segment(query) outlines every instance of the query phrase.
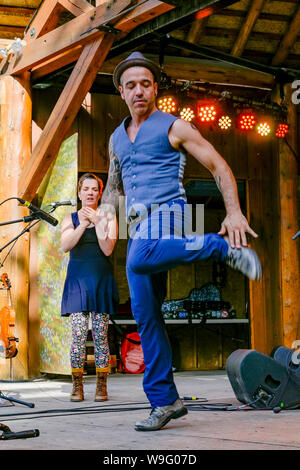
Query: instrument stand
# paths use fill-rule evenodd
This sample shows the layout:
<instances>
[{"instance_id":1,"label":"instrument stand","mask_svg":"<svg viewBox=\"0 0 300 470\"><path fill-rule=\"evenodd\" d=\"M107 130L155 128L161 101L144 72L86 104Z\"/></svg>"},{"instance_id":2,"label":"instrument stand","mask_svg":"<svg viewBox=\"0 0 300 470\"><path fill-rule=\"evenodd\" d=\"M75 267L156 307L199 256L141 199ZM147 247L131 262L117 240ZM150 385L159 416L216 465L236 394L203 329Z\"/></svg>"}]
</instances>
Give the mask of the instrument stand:
<instances>
[{"instance_id":1,"label":"instrument stand","mask_svg":"<svg viewBox=\"0 0 300 470\"><path fill-rule=\"evenodd\" d=\"M10 245L15 242L23 235L27 232L41 220L39 213L31 213L31 214L20 219L13 220L0 223L0 226L4 226L21 222L25 223L34 221L35 222L30 225L30 224L26 227L16 236L12 239L6 244L4 246L0 247L0 254L6 248ZM49 214L55 211L56 207L54 205L49 212ZM0 268L4 265L2 264L0 259Z\"/></svg>"},{"instance_id":2,"label":"instrument stand","mask_svg":"<svg viewBox=\"0 0 300 470\"><path fill-rule=\"evenodd\" d=\"M0 407L4 407L15 406L14 403L13 403L9 400L4 399L3 397L4 397L0 389Z\"/></svg>"},{"instance_id":3,"label":"instrument stand","mask_svg":"<svg viewBox=\"0 0 300 470\"><path fill-rule=\"evenodd\" d=\"M17 399L11 398L13 397L8 397L2 394L1 389L0 391L0 406L14 406L14 403L22 404L22 405L30 407L28 408L33 408L35 407L34 403L25 402ZM6 404L1 405L1 401L3 400L6 400L10 402L10 405L4 405Z\"/></svg>"},{"instance_id":4,"label":"instrument stand","mask_svg":"<svg viewBox=\"0 0 300 470\"><path fill-rule=\"evenodd\" d=\"M3 431L2 435L0 436L0 440L21 439L34 437L38 437L40 433L38 429L29 430L18 432L12 432L10 428L6 425L2 423L0 423L0 430Z\"/></svg>"}]
</instances>

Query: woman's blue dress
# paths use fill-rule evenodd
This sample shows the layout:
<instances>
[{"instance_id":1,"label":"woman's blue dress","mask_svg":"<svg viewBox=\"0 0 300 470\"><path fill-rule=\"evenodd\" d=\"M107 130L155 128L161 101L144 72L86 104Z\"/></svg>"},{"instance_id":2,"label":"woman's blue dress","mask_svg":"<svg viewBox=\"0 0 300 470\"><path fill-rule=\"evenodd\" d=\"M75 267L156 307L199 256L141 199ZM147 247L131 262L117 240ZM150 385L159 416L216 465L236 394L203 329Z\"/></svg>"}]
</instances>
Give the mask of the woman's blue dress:
<instances>
[{"instance_id":1,"label":"woman's blue dress","mask_svg":"<svg viewBox=\"0 0 300 470\"><path fill-rule=\"evenodd\" d=\"M61 304L61 316L68 316L72 313L81 312L88 312L105 313L113 315L117 312L119 302L117 285L113 275L113 271L112 266L108 258L102 251L99 245L96 233L95 227L91 227L86 229L76 246L70 252L70 256ZM71 213L74 229L79 225L78 213Z\"/></svg>"}]
</instances>

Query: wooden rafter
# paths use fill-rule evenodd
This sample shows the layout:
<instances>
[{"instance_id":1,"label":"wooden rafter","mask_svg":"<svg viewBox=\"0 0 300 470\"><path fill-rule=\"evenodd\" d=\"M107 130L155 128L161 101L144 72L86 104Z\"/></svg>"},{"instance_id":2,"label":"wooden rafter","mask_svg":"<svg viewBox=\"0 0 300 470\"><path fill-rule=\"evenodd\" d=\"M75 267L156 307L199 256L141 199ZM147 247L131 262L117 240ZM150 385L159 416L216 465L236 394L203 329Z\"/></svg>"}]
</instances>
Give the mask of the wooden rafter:
<instances>
[{"instance_id":1,"label":"wooden rafter","mask_svg":"<svg viewBox=\"0 0 300 470\"><path fill-rule=\"evenodd\" d=\"M168 56L164 56L164 70L167 75L172 78L198 82L206 82L225 85L225 84L238 85L259 88L263 88L271 90L275 85L274 76L257 71L243 68L232 64L206 59ZM106 60L101 69L102 73L112 74L118 62L126 57L125 54L112 59ZM147 57L155 61L156 57L147 53ZM38 78L33 73L34 79Z\"/></svg>"},{"instance_id":2,"label":"wooden rafter","mask_svg":"<svg viewBox=\"0 0 300 470\"><path fill-rule=\"evenodd\" d=\"M182 6L175 9L169 9L170 11L165 12L166 4L163 6L161 1L160 9L164 8L163 14L158 15L157 11L158 5L154 11L149 10L147 21L145 21L145 11L143 17L143 24L137 23L133 31L127 34L125 38L118 37L113 46L110 55L115 56L119 56L123 53L138 47L142 43L146 43L152 40L154 31L165 34L169 31L176 29L179 22L189 22L191 18L197 17L196 23L205 19L219 9L224 8L235 1L229 0L192 0L185 2ZM57 56L53 59L50 59L32 68L34 80L39 79L44 76L53 72L58 69L57 64L59 63L60 68L66 66L75 61L79 57L80 51L80 46L76 49L74 48Z\"/></svg>"},{"instance_id":3,"label":"wooden rafter","mask_svg":"<svg viewBox=\"0 0 300 470\"><path fill-rule=\"evenodd\" d=\"M110 21L118 12L117 6L122 1L120 0L111 5L109 9L103 4L93 9L93 15L89 12L84 13L64 24L36 39L25 46L21 57L10 61L9 65L3 60L0 68L3 74L10 75L17 75L27 70L31 69L80 45L82 46L92 41L101 35L98 29L102 24ZM172 6L157 0L148 0L145 4L140 0L141 6L137 5L135 9L118 22L115 26L122 33L126 34L140 24L173 8ZM129 5L131 1L125 2Z\"/></svg>"},{"instance_id":4,"label":"wooden rafter","mask_svg":"<svg viewBox=\"0 0 300 470\"><path fill-rule=\"evenodd\" d=\"M194 44L197 44L204 33L208 17L197 19L192 23L187 36L187 41ZM188 56L190 54L188 51L184 51L184 55Z\"/></svg>"},{"instance_id":5,"label":"wooden rafter","mask_svg":"<svg viewBox=\"0 0 300 470\"><path fill-rule=\"evenodd\" d=\"M86 0L76 0L76 2L75 2L68 0L58 0L61 5L67 10L75 16L77 16L85 12L93 10L93 6Z\"/></svg>"},{"instance_id":6,"label":"wooden rafter","mask_svg":"<svg viewBox=\"0 0 300 470\"><path fill-rule=\"evenodd\" d=\"M120 11L115 4L109 9L104 6L97 7L94 11L93 17L90 12L86 12L71 20L65 24L55 28L57 21L57 15L53 13L57 10L59 4L56 0L47 0L45 3L46 9L41 9L35 20L37 34L36 39L24 47L21 57L17 57L9 62L8 66L5 72L6 75L15 75L31 69L35 66L78 45L84 45L100 36L100 32L96 29L103 21L108 21ZM130 4L130 1L121 0L120 4L125 7ZM50 28L50 31L44 34L45 27ZM88 34L82 34L91 28L93 28ZM52 19L55 15L55 20Z\"/></svg>"},{"instance_id":7,"label":"wooden rafter","mask_svg":"<svg viewBox=\"0 0 300 470\"><path fill-rule=\"evenodd\" d=\"M57 0L45 0L41 5L37 13L33 18L23 39L28 43L33 42L37 38L50 31L56 27L59 21L61 12L63 11L63 7L59 4Z\"/></svg>"},{"instance_id":8,"label":"wooden rafter","mask_svg":"<svg viewBox=\"0 0 300 470\"><path fill-rule=\"evenodd\" d=\"M93 82L98 71L105 59L114 39L112 35L104 35L102 32L102 37L85 46L51 114L33 151L30 159L23 172L19 181L19 192L27 199L33 197L48 169L50 165L56 157L63 139L67 131L71 125L83 101Z\"/></svg>"},{"instance_id":9,"label":"wooden rafter","mask_svg":"<svg viewBox=\"0 0 300 470\"><path fill-rule=\"evenodd\" d=\"M300 6L299 6L291 22L288 26L287 31L283 38L275 55L272 61L272 65L277 66L281 65L285 60L289 54L291 49L297 38L300 32Z\"/></svg>"},{"instance_id":10,"label":"wooden rafter","mask_svg":"<svg viewBox=\"0 0 300 470\"><path fill-rule=\"evenodd\" d=\"M251 2L251 6L249 11L236 40L231 52L232 55L237 56L241 56L257 19L259 16L264 4L264 0L255 0Z\"/></svg>"},{"instance_id":11,"label":"wooden rafter","mask_svg":"<svg viewBox=\"0 0 300 470\"><path fill-rule=\"evenodd\" d=\"M72 0L72 6L69 0L45 0L30 24L27 33L29 41L19 56L14 56L2 61L0 68L2 75L19 75L25 72L35 70L37 74L40 66L53 71L61 68L65 60L72 62L78 60L60 97L57 102L31 155L19 178L19 193L21 197L30 200L34 197L41 182L51 164L55 159L60 146L71 124L75 117L86 94L90 88L116 37L121 40L130 32L144 23L152 23L153 19L174 10L175 6L170 3L157 0L116 0L104 3L100 0L96 1L96 6L91 9L85 0ZM190 5L195 10L213 12L216 6L220 7L230 4L233 0L191 0ZM72 14L74 18L58 26L63 9ZM133 7L124 12L128 6Z\"/></svg>"},{"instance_id":12,"label":"wooden rafter","mask_svg":"<svg viewBox=\"0 0 300 470\"><path fill-rule=\"evenodd\" d=\"M53 57L59 58L62 52L70 50L76 47L79 54L79 58L60 97L53 110L25 168L22 173L19 180L19 193L23 198L31 200L35 195L38 188L49 167L55 159L60 146L69 128L77 113L86 94L90 88L113 43L115 36L112 32L103 32L93 28L105 22L107 23L132 2L124 0L119 0L110 5L109 10L105 4L94 8L92 18L90 12L80 14L79 16L65 24L41 36L24 48L24 53L18 63L10 64L8 68L13 73L19 73ZM134 10L115 21L114 28L125 34L137 25L175 7L156 0L150 0L137 6ZM36 46L46 42L47 46L41 55L36 55ZM68 36L60 37L62 29L69 32ZM91 27L91 32L84 33ZM85 35L89 36L88 41Z\"/></svg>"},{"instance_id":13,"label":"wooden rafter","mask_svg":"<svg viewBox=\"0 0 300 470\"><path fill-rule=\"evenodd\" d=\"M6 33L14 33L18 35L22 35L24 30L24 27L20 26L2 25L0 23L0 32L1 30L4 31Z\"/></svg>"}]
</instances>

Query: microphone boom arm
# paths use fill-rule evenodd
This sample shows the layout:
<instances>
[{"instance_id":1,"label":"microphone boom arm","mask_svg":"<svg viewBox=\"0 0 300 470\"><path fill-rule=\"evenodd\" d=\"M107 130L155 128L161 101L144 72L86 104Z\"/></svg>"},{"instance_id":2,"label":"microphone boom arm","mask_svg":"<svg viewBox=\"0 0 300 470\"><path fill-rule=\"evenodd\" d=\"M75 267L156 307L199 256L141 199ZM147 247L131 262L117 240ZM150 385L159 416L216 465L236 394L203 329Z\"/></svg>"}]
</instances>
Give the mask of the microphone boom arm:
<instances>
[{"instance_id":1,"label":"microphone boom arm","mask_svg":"<svg viewBox=\"0 0 300 470\"><path fill-rule=\"evenodd\" d=\"M0 226L11 224L19 222L30 222L34 220L34 223L26 227L17 235L2 247L0 247L0 254L6 248L10 245L18 240L21 236L27 232L29 232L31 228L37 224L41 219L36 211L28 216L25 216L24 218L16 220L5 222L0 224ZM49 213L53 212L56 208L54 205L49 212ZM2 263L0 259L0 268L3 267L3 261Z\"/></svg>"}]
</instances>

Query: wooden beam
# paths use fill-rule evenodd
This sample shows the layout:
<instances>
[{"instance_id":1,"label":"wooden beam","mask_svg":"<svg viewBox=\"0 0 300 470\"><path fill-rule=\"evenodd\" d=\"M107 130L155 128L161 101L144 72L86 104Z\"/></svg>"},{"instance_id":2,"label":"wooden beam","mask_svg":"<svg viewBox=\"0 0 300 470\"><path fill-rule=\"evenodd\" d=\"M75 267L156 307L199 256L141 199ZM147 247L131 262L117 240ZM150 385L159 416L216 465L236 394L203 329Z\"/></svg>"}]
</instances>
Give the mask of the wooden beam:
<instances>
[{"instance_id":1,"label":"wooden beam","mask_svg":"<svg viewBox=\"0 0 300 470\"><path fill-rule=\"evenodd\" d=\"M208 0L202 1L196 0L192 0L181 8L171 10L170 7L165 11L166 7L161 5L160 12L156 9L148 12L148 18L143 18L144 25L135 27L133 33L128 34L129 41L127 45L127 38L121 40L118 37L109 56L115 57L133 48L140 42L146 42L151 39L153 32L162 30L174 29L178 21L182 21L185 17L198 17L201 19L195 20L195 24L202 25L202 21L206 21L207 17L218 9L235 2L231 1L222 2L218 0ZM54 58L32 68L33 76L33 80L40 78L47 74L51 73L57 69L55 62L56 56ZM80 50L63 53L59 58L60 68L75 61L79 55ZM132 14L136 14L136 9ZM123 26L119 28L123 30Z\"/></svg>"},{"instance_id":2,"label":"wooden beam","mask_svg":"<svg viewBox=\"0 0 300 470\"><path fill-rule=\"evenodd\" d=\"M33 18L27 31L23 39L28 43L35 41L39 37L55 28L59 22L60 18L63 8L56 0L44 0L41 5L36 14Z\"/></svg>"},{"instance_id":3,"label":"wooden beam","mask_svg":"<svg viewBox=\"0 0 300 470\"><path fill-rule=\"evenodd\" d=\"M181 57L164 56L164 71L173 79L179 79L198 82L207 82L226 85L226 84L272 89L275 84L274 77L271 75L252 70L245 69L233 64L220 63L219 61ZM118 62L125 58L129 54L123 55L110 60L106 60L101 69L101 72L112 74L114 69ZM157 56L149 54L144 54L150 59L157 62ZM33 73L33 79L37 78Z\"/></svg>"},{"instance_id":4,"label":"wooden beam","mask_svg":"<svg viewBox=\"0 0 300 470\"><path fill-rule=\"evenodd\" d=\"M51 163L55 160L57 153L65 135L75 117L86 94L89 90L99 69L104 61L115 38L113 34L105 34L98 31L98 38L93 42L85 46L56 105L53 110L40 138L35 147L30 160L21 175L19 181L19 191L23 198L28 199L32 199L36 192ZM155 0L150 0L146 3L142 3L132 12L126 14L115 26L125 32L135 27L136 23L139 24L155 14L159 14L164 11L171 8ZM120 0L117 3L119 10L121 6Z\"/></svg>"},{"instance_id":5,"label":"wooden beam","mask_svg":"<svg viewBox=\"0 0 300 470\"><path fill-rule=\"evenodd\" d=\"M297 332L299 324L300 307L299 284L300 286L299 253L299 244L297 240L293 240L292 236L299 231L298 210L298 179L297 175L298 165L295 156L286 143L280 139L279 148L279 174L278 195L280 207L280 256L279 271L281 278L281 303L283 334L283 345L289 348L293 348L293 342L298 339ZM285 85L285 93L288 110L288 116L289 132L287 136L287 140L292 148L296 151L297 147L297 114L296 107L292 102L291 96L293 91L290 85Z\"/></svg>"},{"instance_id":6,"label":"wooden beam","mask_svg":"<svg viewBox=\"0 0 300 470\"><path fill-rule=\"evenodd\" d=\"M208 18L209 17L204 17L206 18L199 19L193 22L187 36L187 41L192 43L197 44L202 35L203 35Z\"/></svg>"},{"instance_id":7,"label":"wooden beam","mask_svg":"<svg viewBox=\"0 0 300 470\"><path fill-rule=\"evenodd\" d=\"M256 21L259 16L264 4L264 0L254 0L251 2L251 6L246 18L239 32L238 36L232 49L231 54L235 56L241 56L244 50L246 44L249 38Z\"/></svg>"},{"instance_id":8,"label":"wooden beam","mask_svg":"<svg viewBox=\"0 0 300 470\"><path fill-rule=\"evenodd\" d=\"M85 0L58 0L59 4L74 15L75 16L77 16L85 12L87 12L93 10L93 6Z\"/></svg>"},{"instance_id":9,"label":"wooden beam","mask_svg":"<svg viewBox=\"0 0 300 470\"><path fill-rule=\"evenodd\" d=\"M205 17L205 18L198 19L194 21L193 22L189 30L187 37L187 42L194 43L192 44L197 44L204 33L208 18L209 17ZM188 51L183 51L183 55L188 56L192 54Z\"/></svg>"},{"instance_id":10,"label":"wooden beam","mask_svg":"<svg viewBox=\"0 0 300 470\"><path fill-rule=\"evenodd\" d=\"M283 64L285 60L288 56L294 43L296 40L300 32L300 8L299 6L296 12L291 21L290 25L288 25L286 34L283 38L275 55L272 60L272 65L277 66Z\"/></svg>"},{"instance_id":11,"label":"wooden beam","mask_svg":"<svg viewBox=\"0 0 300 470\"><path fill-rule=\"evenodd\" d=\"M77 61L80 55L82 50L82 46L80 45L73 48L53 58L46 61L41 65L32 68L32 78L33 82L40 79L45 76L54 72L64 67Z\"/></svg>"},{"instance_id":12,"label":"wooden beam","mask_svg":"<svg viewBox=\"0 0 300 470\"><path fill-rule=\"evenodd\" d=\"M165 12L166 10L168 11L172 8L156 1L157 0L152 0L144 5L142 5L138 8L134 9L132 13L125 16L115 27L119 29L124 34L128 31L136 27L136 25L140 24ZM80 55L82 44L79 44L78 46L70 48L61 54L55 55L54 57L44 61L43 62L32 67L32 77L34 81L40 78L76 61Z\"/></svg>"},{"instance_id":13,"label":"wooden beam","mask_svg":"<svg viewBox=\"0 0 300 470\"><path fill-rule=\"evenodd\" d=\"M109 56L111 58L122 54L143 44L148 43L152 40L154 34L166 34L185 25L190 23L196 19L200 19L208 16L234 3L234 0L191 0L184 2L181 6L166 12L155 18L151 19L144 24L136 28L124 39L116 41Z\"/></svg>"},{"instance_id":14,"label":"wooden beam","mask_svg":"<svg viewBox=\"0 0 300 470\"><path fill-rule=\"evenodd\" d=\"M23 35L24 31L24 27L20 26L18 26L4 25L0 24L0 31L2 31L6 33L15 33L15 34L20 36Z\"/></svg>"},{"instance_id":15,"label":"wooden beam","mask_svg":"<svg viewBox=\"0 0 300 470\"><path fill-rule=\"evenodd\" d=\"M114 39L112 35L104 35L102 32L102 38L96 40L90 44L86 45L70 76L68 81L55 106L32 153L31 157L24 169L19 179L19 193L22 198L32 200L38 188L50 165L55 159L65 135L79 110L82 103L94 80L98 70L110 49Z\"/></svg>"},{"instance_id":16,"label":"wooden beam","mask_svg":"<svg viewBox=\"0 0 300 470\"><path fill-rule=\"evenodd\" d=\"M31 150L31 135L32 113L30 85L30 74L26 73L25 75L17 78L11 77L0 77L0 113L1 117L0 136L0 179L2 183L0 187L0 201L17 195L18 181L19 175L30 156ZM17 344L18 354L16 359L12 359L12 378L10 368L10 360L0 359L0 379L17 380L28 379L28 304L29 274L28 270L29 260L29 235L28 233L19 238L14 248L9 255L1 268L1 274L6 271L12 283L12 296L13 306L16 312L16 336L20 339ZM20 206L15 199L0 206L0 216L1 222L16 220L29 215L28 209ZM13 224L1 227L1 247L11 241L26 226L22 224ZM1 253L1 262L3 262L12 244Z\"/></svg>"},{"instance_id":17,"label":"wooden beam","mask_svg":"<svg viewBox=\"0 0 300 470\"><path fill-rule=\"evenodd\" d=\"M9 6L1 5L0 9L1 15L2 13L6 13L9 15L18 15L27 16L31 17L36 9L23 6L25 7Z\"/></svg>"},{"instance_id":18,"label":"wooden beam","mask_svg":"<svg viewBox=\"0 0 300 470\"><path fill-rule=\"evenodd\" d=\"M130 0L119 0L108 7L106 3L93 9L93 15L89 12L80 15L67 23L40 37L23 48L22 56L18 58L17 57L6 63L1 64L0 71L2 70L2 74L11 74L15 75L35 67L56 56L60 55L64 52L80 45L86 44L101 36L101 34L97 28L103 23L107 23L131 3ZM172 9L173 7L157 0L149 0L145 4L140 1L141 5L137 5L134 10L124 16L115 26L125 36L130 30L154 17Z\"/></svg>"},{"instance_id":19,"label":"wooden beam","mask_svg":"<svg viewBox=\"0 0 300 470\"><path fill-rule=\"evenodd\" d=\"M93 10L93 15L89 12L84 13L65 24L60 26L37 38L24 47L20 57L14 57L9 61L8 59L6 64L1 64L0 68L3 72L4 65L6 66L5 75L16 75L34 67L41 63L74 47L86 44L101 36L101 34L96 28L104 22L108 22L130 4L130 0L119 0L109 8L105 5L101 5ZM39 36L40 32L44 30L43 24L52 26L51 14L48 16L48 9L45 13L45 20L39 20L37 27ZM47 0L52 3L53 8L63 8L54 0ZM87 30L91 31L84 34Z\"/></svg>"}]
</instances>

